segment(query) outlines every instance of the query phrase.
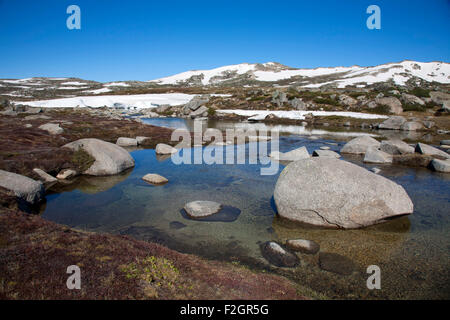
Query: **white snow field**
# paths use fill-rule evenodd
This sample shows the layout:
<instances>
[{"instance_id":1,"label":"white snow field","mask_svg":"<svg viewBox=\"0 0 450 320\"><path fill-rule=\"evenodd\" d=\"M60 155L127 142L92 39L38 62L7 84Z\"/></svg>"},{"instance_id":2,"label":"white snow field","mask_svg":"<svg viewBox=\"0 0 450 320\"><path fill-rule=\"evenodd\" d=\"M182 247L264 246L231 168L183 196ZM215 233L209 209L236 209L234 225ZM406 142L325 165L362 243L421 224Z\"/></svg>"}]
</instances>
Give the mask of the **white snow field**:
<instances>
[{"instance_id":1,"label":"white snow field","mask_svg":"<svg viewBox=\"0 0 450 320\"><path fill-rule=\"evenodd\" d=\"M59 99L35 101L13 102L16 104L22 104L39 107L53 108L54 107L94 107L92 108L101 107L114 107L115 102L116 103L122 104L127 107L134 107L138 109L145 108L154 108L159 105L168 104L173 106L186 104L188 102L195 96L193 95L178 93L171 93L167 94L151 94L129 95L115 95L93 96L83 96Z\"/></svg>"}]
</instances>

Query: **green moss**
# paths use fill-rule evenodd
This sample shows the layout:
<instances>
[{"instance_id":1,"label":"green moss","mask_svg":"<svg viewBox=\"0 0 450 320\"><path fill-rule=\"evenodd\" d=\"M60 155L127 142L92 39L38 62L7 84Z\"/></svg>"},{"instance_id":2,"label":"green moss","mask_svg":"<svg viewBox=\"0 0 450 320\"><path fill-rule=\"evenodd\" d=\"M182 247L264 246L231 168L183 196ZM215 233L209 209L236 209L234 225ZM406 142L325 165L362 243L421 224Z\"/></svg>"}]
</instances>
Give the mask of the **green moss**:
<instances>
[{"instance_id":1,"label":"green moss","mask_svg":"<svg viewBox=\"0 0 450 320\"><path fill-rule=\"evenodd\" d=\"M71 161L77 168L80 172L86 171L95 161L96 160L85 151L80 148L80 149L74 152L72 156Z\"/></svg>"},{"instance_id":2,"label":"green moss","mask_svg":"<svg viewBox=\"0 0 450 320\"><path fill-rule=\"evenodd\" d=\"M377 107L365 110L369 113L378 114L388 115L391 114L390 107L386 105L378 105Z\"/></svg>"},{"instance_id":3,"label":"green moss","mask_svg":"<svg viewBox=\"0 0 450 320\"><path fill-rule=\"evenodd\" d=\"M313 99L314 102L318 104L324 104L336 106L339 106L339 102L338 102L335 100L328 97L323 98L319 98L317 97Z\"/></svg>"},{"instance_id":4,"label":"green moss","mask_svg":"<svg viewBox=\"0 0 450 320\"><path fill-rule=\"evenodd\" d=\"M209 107L208 110L208 115L210 116L214 116L216 114L216 110L213 108Z\"/></svg>"},{"instance_id":5,"label":"green moss","mask_svg":"<svg viewBox=\"0 0 450 320\"><path fill-rule=\"evenodd\" d=\"M403 110L406 111L412 111L425 112L426 110L426 108L427 107L416 104L408 104L404 103L403 106Z\"/></svg>"},{"instance_id":6,"label":"green moss","mask_svg":"<svg viewBox=\"0 0 450 320\"><path fill-rule=\"evenodd\" d=\"M429 92L430 94L430 90L425 89L418 87L416 87L410 91L410 93L418 97L427 98L425 97L430 97Z\"/></svg>"},{"instance_id":7,"label":"green moss","mask_svg":"<svg viewBox=\"0 0 450 320\"><path fill-rule=\"evenodd\" d=\"M180 272L168 259L160 257L151 256L144 259L137 259L136 261L121 267L121 271L125 273L125 276L129 279L133 279L145 281L148 284L156 285L158 287L163 287L174 288Z\"/></svg>"}]
</instances>

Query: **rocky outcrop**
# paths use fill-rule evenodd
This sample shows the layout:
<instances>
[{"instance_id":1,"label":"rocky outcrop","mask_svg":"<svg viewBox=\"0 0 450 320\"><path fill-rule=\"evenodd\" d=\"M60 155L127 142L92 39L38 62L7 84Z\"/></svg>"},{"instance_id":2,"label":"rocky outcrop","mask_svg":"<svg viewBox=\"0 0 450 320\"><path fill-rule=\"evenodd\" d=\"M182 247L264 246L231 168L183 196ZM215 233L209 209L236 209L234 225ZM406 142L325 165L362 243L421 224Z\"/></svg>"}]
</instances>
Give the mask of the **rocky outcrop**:
<instances>
[{"instance_id":1,"label":"rocky outcrop","mask_svg":"<svg viewBox=\"0 0 450 320\"><path fill-rule=\"evenodd\" d=\"M389 118L380 124L379 124L378 128L380 129L395 130L400 130L402 126L406 121L407 120L403 117L399 116L394 116Z\"/></svg>"},{"instance_id":2,"label":"rocky outcrop","mask_svg":"<svg viewBox=\"0 0 450 320\"><path fill-rule=\"evenodd\" d=\"M389 154L394 155L406 154L410 154L415 152L414 147L413 147L402 141L397 139L392 139L394 140L386 140L381 142L380 146L380 150Z\"/></svg>"},{"instance_id":3,"label":"rocky outcrop","mask_svg":"<svg viewBox=\"0 0 450 320\"><path fill-rule=\"evenodd\" d=\"M341 103L346 106L352 106L358 103L359 102L355 99L347 95L343 94L340 94L338 98Z\"/></svg>"},{"instance_id":4,"label":"rocky outcrop","mask_svg":"<svg viewBox=\"0 0 450 320\"><path fill-rule=\"evenodd\" d=\"M203 96L196 96L189 102L184 106L183 111L186 115L192 112L193 111L195 111L205 104L209 102L209 96L205 95Z\"/></svg>"},{"instance_id":5,"label":"rocky outcrop","mask_svg":"<svg viewBox=\"0 0 450 320\"><path fill-rule=\"evenodd\" d=\"M351 163L337 159L317 157L291 163L282 172L275 186L274 198L280 217L290 220L318 226L344 228L358 228L384 222L387 218L413 213L413 203L403 188L394 182Z\"/></svg>"},{"instance_id":6,"label":"rocky outcrop","mask_svg":"<svg viewBox=\"0 0 450 320\"><path fill-rule=\"evenodd\" d=\"M416 146L415 151L418 153L426 155L435 156L441 157L445 159L450 158L450 155L447 153L439 149L428 145L423 143L418 143Z\"/></svg>"},{"instance_id":7,"label":"rocky outcrop","mask_svg":"<svg viewBox=\"0 0 450 320\"><path fill-rule=\"evenodd\" d=\"M392 155L389 154L374 147L370 147L365 154L363 161L367 163L392 163L393 159Z\"/></svg>"},{"instance_id":8,"label":"rocky outcrop","mask_svg":"<svg viewBox=\"0 0 450 320\"><path fill-rule=\"evenodd\" d=\"M410 104L414 104L423 106L424 104L425 106L425 102L421 99L414 95L409 94L405 93L402 93L402 99L405 103Z\"/></svg>"},{"instance_id":9,"label":"rocky outcrop","mask_svg":"<svg viewBox=\"0 0 450 320\"><path fill-rule=\"evenodd\" d=\"M450 173L450 159L445 160L433 159L430 164L430 168L435 171L439 172Z\"/></svg>"},{"instance_id":10,"label":"rocky outcrop","mask_svg":"<svg viewBox=\"0 0 450 320\"><path fill-rule=\"evenodd\" d=\"M25 176L2 170L0 170L0 186L10 191L20 200L32 205L36 204L43 200L45 195L45 190L42 182L34 180Z\"/></svg>"},{"instance_id":11,"label":"rocky outcrop","mask_svg":"<svg viewBox=\"0 0 450 320\"><path fill-rule=\"evenodd\" d=\"M58 134L62 134L64 131L64 129L58 124L52 123L49 123L39 126L39 130L40 129L44 130L54 135Z\"/></svg>"},{"instance_id":12,"label":"rocky outcrop","mask_svg":"<svg viewBox=\"0 0 450 320\"><path fill-rule=\"evenodd\" d=\"M298 110L307 110L307 106L305 102L298 98L295 98L291 100L290 99L289 103L293 109Z\"/></svg>"},{"instance_id":13,"label":"rocky outcrop","mask_svg":"<svg viewBox=\"0 0 450 320\"><path fill-rule=\"evenodd\" d=\"M441 105L446 101L450 101L450 94L448 93L441 92L437 91L432 91L434 92L430 92L430 96L433 102L437 104Z\"/></svg>"},{"instance_id":14,"label":"rocky outcrop","mask_svg":"<svg viewBox=\"0 0 450 320\"><path fill-rule=\"evenodd\" d=\"M379 142L375 139L369 136L361 136L351 140L343 146L343 147L340 151L341 153L358 154L365 154L367 150L369 147L373 147L377 148L380 146L380 142Z\"/></svg>"},{"instance_id":15,"label":"rocky outcrop","mask_svg":"<svg viewBox=\"0 0 450 320\"><path fill-rule=\"evenodd\" d=\"M402 105L400 101L400 100L395 97L382 97L376 99L375 102L380 105L384 105L388 106L391 113L396 114L401 114L403 111Z\"/></svg>"},{"instance_id":16,"label":"rocky outcrop","mask_svg":"<svg viewBox=\"0 0 450 320\"><path fill-rule=\"evenodd\" d=\"M101 176L118 174L119 173L134 166L134 161L130 154L126 150L119 146L114 144L97 139L87 138L89 139L81 139L70 143L63 146L64 148L68 148L75 151L82 149L95 159L95 162L85 171L83 173L88 175Z\"/></svg>"},{"instance_id":17,"label":"rocky outcrop","mask_svg":"<svg viewBox=\"0 0 450 320\"><path fill-rule=\"evenodd\" d=\"M204 106L202 106L197 109L197 110L191 112L189 115L190 118L193 119L200 117L206 117L208 114L208 108Z\"/></svg>"}]
</instances>

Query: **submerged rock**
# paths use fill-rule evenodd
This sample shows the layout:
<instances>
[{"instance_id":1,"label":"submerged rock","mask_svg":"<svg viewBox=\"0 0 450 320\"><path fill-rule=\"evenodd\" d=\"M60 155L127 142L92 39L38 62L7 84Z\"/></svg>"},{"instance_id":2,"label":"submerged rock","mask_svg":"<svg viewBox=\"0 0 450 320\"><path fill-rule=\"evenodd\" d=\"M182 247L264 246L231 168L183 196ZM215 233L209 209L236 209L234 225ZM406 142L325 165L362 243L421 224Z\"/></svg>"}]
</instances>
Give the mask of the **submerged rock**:
<instances>
[{"instance_id":1,"label":"submerged rock","mask_svg":"<svg viewBox=\"0 0 450 320\"><path fill-rule=\"evenodd\" d=\"M350 259L344 256L335 253L321 252L319 255L319 265L321 269L327 271L342 275L349 275L353 273L356 269L355 263Z\"/></svg>"},{"instance_id":2,"label":"submerged rock","mask_svg":"<svg viewBox=\"0 0 450 320\"><path fill-rule=\"evenodd\" d=\"M320 249L320 247L318 243L314 241L310 240L299 239L295 239L293 240L288 240L286 243L287 246L294 251L298 251L303 253L312 254L316 254Z\"/></svg>"},{"instance_id":3,"label":"submerged rock","mask_svg":"<svg viewBox=\"0 0 450 320\"><path fill-rule=\"evenodd\" d=\"M33 205L43 200L45 195L45 190L42 182L34 180L25 176L10 172L2 170L0 170L0 186L14 193L15 196L21 200Z\"/></svg>"},{"instance_id":4,"label":"submerged rock","mask_svg":"<svg viewBox=\"0 0 450 320\"><path fill-rule=\"evenodd\" d=\"M54 177L42 170L38 168L34 168L33 171L34 172L39 176L39 180L43 182L46 187L48 187L52 185L58 181L58 179Z\"/></svg>"},{"instance_id":5,"label":"submerged rock","mask_svg":"<svg viewBox=\"0 0 450 320\"><path fill-rule=\"evenodd\" d=\"M203 218L210 216L216 213L221 209L222 205L218 203L211 201L194 201L187 203L184 207L184 208L186 212L189 217L194 219Z\"/></svg>"},{"instance_id":6,"label":"submerged rock","mask_svg":"<svg viewBox=\"0 0 450 320\"><path fill-rule=\"evenodd\" d=\"M404 189L394 182L351 163L337 159L316 157L291 163L283 170L275 186L274 197L278 213L283 218L316 226L344 228L359 228L383 222L392 217L413 213L413 203Z\"/></svg>"},{"instance_id":7,"label":"submerged rock","mask_svg":"<svg viewBox=\"0 0 450 320\"><path fill-rule=\"evenodd\" d=\"M353 139L346 143L343 147L340 152L342 153L357 154L365 154L368 148L370 147L374 147L378 148L380 146L380 142L379 142L375 139L369 136L362 136Z\"/></svg>"},{"instance_id":8,"label":"submerged rock","mask_svg":"<svg viewBox=\"0 0 450 320\"><path fill-rule=\"evenodd\" d=\"M294 254L284 249L282 246L275 242L271 241L261 244L261 250L263 257L267 260L272 264L279 267L294 267L298 265L299 261L298 257Z\"/></svg>"},{"instance_id":9,"label":"submerged rock","mask_svg":"<svg viewBox=\"0 0 450 320\"><path fill-rule=\"evenodd\" d=\"M97 139L87 138L89 139L81 139L70 143L63 146L64 148L68 148L75 151L82 149L95 159L95 162L85 171L82 173L89 175L97 176L114 175L126 170L134 166L134 161L130 154L123 148L114 144Z\"/></svg>"}]
</instances>

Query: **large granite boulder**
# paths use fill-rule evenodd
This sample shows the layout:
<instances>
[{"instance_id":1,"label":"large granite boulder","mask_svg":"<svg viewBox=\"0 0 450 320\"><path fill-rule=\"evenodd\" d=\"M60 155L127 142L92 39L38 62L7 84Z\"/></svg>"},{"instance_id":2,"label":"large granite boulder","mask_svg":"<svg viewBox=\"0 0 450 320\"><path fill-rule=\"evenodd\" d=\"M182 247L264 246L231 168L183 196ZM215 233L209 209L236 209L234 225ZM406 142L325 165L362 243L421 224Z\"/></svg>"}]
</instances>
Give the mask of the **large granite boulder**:
<instances>
[{"instance_id":1,"label":"large granite boulder","mask_svg":"<svg viewBox=\"0 0 450 320\"><path fill-rule=\"evenodd\" d=\"M0 170L0 186L14 193L17 198L31 205L36 204L44 199L45 194L45 190L42 182L34 180L25 176L10 172L2 170Z\"/></svg>"},{"instance_id":2,"label":"large granite boulder","mask_svg":"<svg viewBox=\"0 0 450 320\"><path fill-rule=\"evenodd\" d=\"M444 160L433 159L430 164L431 169L435 171L440 172L450 173L450 159Z\"/></svg>"},{"instance_id":3,"label":"large granite boulder","mask_svg":"<svg viewBox=\"0 0 450 320\"><path fill-rule=\"evenodd\" d=\"M437 91L432 91L434 92L430 92L430 96L433 102L434 102L437 104L442 104L446 101L450 101L450 94L448 93L441 92Z\"/></svg>"},{"instance_id":4,"label":"large granite boulder","mask_svg":"<svg viewBox=\"0 0 450 320\"><path fill-rule=\"evenodd\" d=\"M351 140L344 145L340 152L342 153L357 154L365 154L367 150L369 147L373 147L377 148L380 146L380 142L379 142L375 139L369 136L361 136Z\"/></svg>"},{"instance_id":5,"label":"large granite boulder","mask_svg":"<svg viewBox=\"0 0 450 320\"><path fill-rule=\"evenodd\" d=\"M414 104L423 106L424 104L425 106L425 102L421 99L414 95L409 94L405 93L402 93L402 99L405 103L410 104Z\"/></svg>"},{"instance_id":6,"label":"large granite boulder","mask_svg":"<svg viewBox=\"0 0 450 320\"><path fill-rule=\"evenodd\" d=\"M380 150L379 149L374 147L370 147L365 154L363 161L367 163L392 163L393 159L392 155Z\"/></svg>"},{"instance_id":7,"label":"large granite boulder","mask_svg":"<svg viewBox=\"0 0 450 320\"><path fill-rule=\"evenodd\" d=\"M81 139L70 143L63 146L63 148L68 148L75 151L82 149L95 159L95 162L85 171L83 173L88 175L99 176L114 175L119 173L134 166L134 160L128 152L120 146L97 139L88 138L86 139Z\"/></svg>"},{"instance_id":8,"label":"large granite boulder","mask_svg":"<svg viewBox=\"0 0 450 320\"><path fill-rule=\"evenodd\" d=\"M383 222L392 217L413 213L413 203L403 188L394 182L354 164L336 159L315 157L290 163L282 172L275 186L274 199L280 217L290 220L317 226L337 228L359 228Z\"/></svg>"}]
</instances>

